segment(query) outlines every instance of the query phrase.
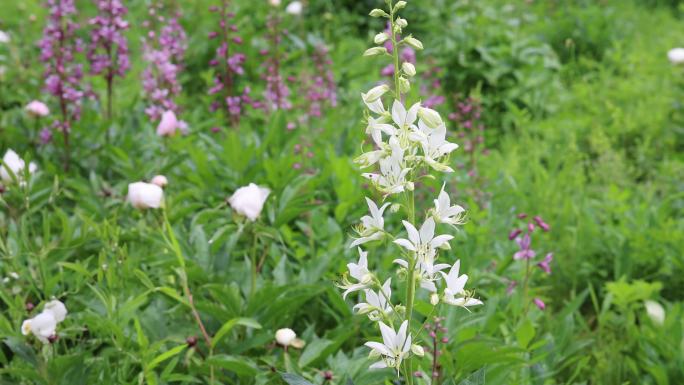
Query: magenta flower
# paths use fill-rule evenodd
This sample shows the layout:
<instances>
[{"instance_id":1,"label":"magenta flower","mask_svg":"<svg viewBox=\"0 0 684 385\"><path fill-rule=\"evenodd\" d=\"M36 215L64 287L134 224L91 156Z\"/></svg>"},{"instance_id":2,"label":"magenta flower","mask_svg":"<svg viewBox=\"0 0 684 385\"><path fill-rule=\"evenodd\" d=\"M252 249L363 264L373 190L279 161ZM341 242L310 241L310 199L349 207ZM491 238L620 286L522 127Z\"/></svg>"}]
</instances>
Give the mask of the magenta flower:
<instances>
[{"instance_id":1,"label":"magenta flower","mask_svg":"<svg viewBox=\"0 0 684 385\"><path fill-rule=\"evenodd\" d=\"M514 254L514 259L518 260L523 259L530 259L534 258L536 254L534 250L531 249L531 239L529 234L525 234L524 236L516 238L516 242L519 244L520 250Z\"/></svg>"},{"instance_id":2,"label":"magenta flower","mask_svg":"<svg viewBox=\"0 0 684 385\"><path fill-rule=\"evenodd\" d=\"M545 310L546 305L545 304L540 298L534 298L533 301L536 306L541 310Z\"/></svg>"},{"instance_id":3,"label":"magenta flower","mask_svg":"<svg viewBox=\"0 0 684 385\"><path fill-rule=\"evenodd\" d=\"M520 229L514 229L509 233L508 238L509 240L513 240L517 237L522 233L522 230Z\"/></svg>"},{"instance_id":4,"label":"magenta flower","mask_svg":"<svg viewBox=\"0 0 684 385\"><path fill-rule=\"evenodd\" d=\"M550 264L553 259L553 253L547 253L543 261L540 262L536 265L539 267L546 273L551 275L551 271Z\"/></svg>"},{"instance_id":5,"label":"magenta flower","mask_svg":"<svg viewBox=\"0 0 684 385\"><path fill-rule=\"evenodd\" d=\"M180 112L178 106L173 99L181 93L181 86L178 80L178 76L183 68L183 63L186 46L186 33L178 21L181 16L181 12L176 12L171 16L161 16L165 10L161 2L150 5L148 14L150 18L142 23L149 30L143 39L143 60L148 63L142 74L142 83L147 105L145 112L152 121L159 121L164 111L172 111L176 114Z\"/></svg>"},{"instance_id":6,"label":"magenta flower","mask_svg":"<svg viewBox=\"0 0 684 385\"><path fill-rule=\"evenodd\" d=\"M332 70L332 61L329 56L329 50L323 45L317 45L311 58L314 65L314 76L308 80L306 95L308 103L308 115L311 117L321 117L324 106L335 107L337 104L337 96L335 80Z\"/></svg>"},{"instance_id":7,"label":"magenta flower","mask_svg":"<svg viewBox=\"0 0 684 385\"><path fill-rule=\"evenodd\" d=\"M550 226L546 223L543 220L540 216L535 216L533 219L538 226L545 232L551 231L550 230Z\"/></svg>"}]
</instances>

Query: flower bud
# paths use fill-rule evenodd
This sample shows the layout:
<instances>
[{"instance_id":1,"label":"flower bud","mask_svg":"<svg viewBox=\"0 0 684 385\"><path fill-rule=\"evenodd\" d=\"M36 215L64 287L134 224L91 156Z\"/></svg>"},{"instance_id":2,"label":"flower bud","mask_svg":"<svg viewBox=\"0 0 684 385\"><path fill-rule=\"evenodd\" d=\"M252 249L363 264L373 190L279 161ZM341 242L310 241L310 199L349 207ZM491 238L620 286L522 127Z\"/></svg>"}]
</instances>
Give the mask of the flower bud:
<instances>
[{"instance_id":1,"label":"flower bud","mask_svg":"<svg viewBox=\"0 0 684 385\"><path fill-rule=\"evenodd\" d=\"M376 34L374 38L374 43L379 45L382 44L388 40L389 38L388 34L384 32L383 32Z\"/></svg>"},{"instance_id":2,"label":"flower bud","mask_svg":"<svg viewBox=\"0 0 684 385\"><path fill-rule=\"evenodd\" d=\"M399 211L401 207L401 204L395 203L391 205L389 209L390 213L395 213Z\"/></svg>"},{"instance_id":3,"label":"flower bud","mask_svg":"<svg viewBox=\"0 0 684 385\"><path fill-rule=\"evenodd\" d=\"M432 293L430 297L430 301L431 305L435 306L439 303L440 299L438 294L436 293Z\"/></svg>"},{"instance_id":4,"label":"flower bud","mask_svg":"<svg viewBox=\"0 0 684 385\"><path fill-rule=\"evenodd\" d=\"M381 85L373 88L366 93L364 98L364 102L369 103L371 103L377 100L381 97L387 92L389 91L389 86L385 84Z\"/></svg>"},{"instance_id":5,"label":"flower bud","mask_svg":"<svg viewBox=\"0 0 684 385\"><path fill-rule=\"evenodd\" d=\"M406 1L400 1L396 3L393 10L395 12L406 7L407 3Z\"/></svg>"},{"instance_id":6,"label":"flower bud","mask_svg":"<svg viewBox=\"0 0 684 385\"><path fill-rule=\"evenodd\" d=\"M423 44L419 40L412 37L413 36L408 36L407 38L403 39L404 42L415 49L419 50L423 50Z\"/></svg>"},{"instance_id":7,"label":"flower bud","mask_svg":"<svg viewBox=\"0 0 684 385\"><path fill-rule=\"evenodd\" d=\"M441 117L437 111L427 108L421 107L418 112L419 118L429 127L434 129L439 127L444 124Z\"/></svg>"},{"instance_id":8,"label":"flower bud","mask_svg":"<svg viewBox=\"0 0 684 385\"><path fill-rule=\"evenodd\" d=\"M402 65L402 70L408 77L412 77L416 75L416 71L415 67L412 63L406 62L405 61Z\"/></svg>"},{"instance_id":9,"label":"flower bud","mask_svg":"<svg viewBox=\"0 0 684 385\"><path fill-rule=\"evenodd\" d=\"M406 185L406 189L409 191L413 191L415 188L415 186L413 182L407 182Z\"/></svg>"},{"instance_id":10,"label":"flower bud","mask_svg":"<svg viewBox=\"0 0 684 385\"><path fill-rule=\"evenodd\" d=\"M406 19L401 18L397 18L395 22L397 26L401 27L399 28L403 28L407 27L408 23Z\"/></svg>"},{"instance_id":11,"label":"flower bud","mask_svg":"<svg viewBox=\"0 0 684 385\"><path fill-rule=\"evenodd\" d=\"M424 349L419 345L414 344L412 345L411 346L411 350L415 355L420 357L424 356Z\"/></svg>"},{"instance_id":12,"label":"flower bud","mask_svg":"<svg viewBox=\"0 0 684 385\"><path fill-rule=\"evenodd\" d=\"M410 90L410 83L407 78L406 78L402 76L399 80L399 89L401 93L408 93Z\"/></svg>"},{"instance_id":13,"label":"flower bud","mask_svg":"<svg viewBox=\"0 0 684 385\"><path fill-rule=\"evenodd\" d=\"M291 345L296 338L296 333L292 329L288 328L283 328L276 331L275 337L276 341L279 345L287 347Z\"/></svg>"},{"instance_id":14,"label":"flower bud","mask_svg":"<svg viewBox=\"0 0 684 385\"><path fill-rule=\"evenodd\" d=\"M384 47L374 47L366 50L363 55L364 57L369 56L375 56L380 55L387 54L387 49Z\"/></svg>"},{"instance_id":15,"label":"flower bud","mask_svg":"<svg viewBox=\"0 0 684 385\"><path fill-rule=\"evenodd\" d=\"M389 17L389 15L384 11L380 9L373 9L370 13L369 15L372 17L378 18L379 17Z\"/></svg>"}]
</instances>

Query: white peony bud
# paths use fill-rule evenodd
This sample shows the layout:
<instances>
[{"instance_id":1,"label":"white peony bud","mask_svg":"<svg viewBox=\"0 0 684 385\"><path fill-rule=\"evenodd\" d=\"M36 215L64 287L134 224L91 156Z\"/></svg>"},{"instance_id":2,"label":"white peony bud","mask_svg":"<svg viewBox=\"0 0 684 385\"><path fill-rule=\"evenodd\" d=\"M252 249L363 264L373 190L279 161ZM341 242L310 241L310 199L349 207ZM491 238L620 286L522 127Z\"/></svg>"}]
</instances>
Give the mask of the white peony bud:
<instances>
[{"instance_id":1,"label":"white peony bud","mask_svg":"<svg viewBox=\"0 0 684 385\"><path fill-rule=\"evenodd\" d=\"M674 49L669 50L667 55L670 62L675 65L684 64L684 48L674 48Z\"/></svg>"},{"instance_id":2,"label":"white peony bud","mask_svg":"<svg viewBox=\"0 0 684 385\"><path fill-rule=\"evenodd\" d=\"M382 32L377 34L376 34L374 38L374 43L379 45L385 43L389 38L388 34L384 32Z\"/></svg>"},{"instance_id":3,"label":"white peony bud","mask_svg":"<svg viewBox=\"0 0 684 385\"><path fill-rule=\"evenodd\" d=\"M168 184L168 179L163 175L156 175L151 179L151 183L160 187L163 188Z\"/></svg>"},{"instance_id":4,"label":"white peony bud","mask_svg":"<svg viewBox=\"0 0 684 385\"><path fill-rule=\"evenodd\" d=\"M650 300L645 300L644 303L648 315L654 323L659 325L663 325L665 320L666 314L664 309L662 305L657 302Z\"/></svg>"},{"instance_id":5,"label":"white peony bud","mask_svg":"<svg viewBox=\"0 0 684 385\"><path fill-rule=\"evenodd\" d=\"M364 57L371 56L375 56L380 55L387 54L388 50L384 47L374 47L366 50L363 55Z\"/></svg>"},{"instance_id":6,"label":"white peony bud","mask_svg":"<svg viewBox=\"0 0 684 385\"><path fill-rule=\"evenodd\" d=\"M412 77L416 75L416 71L415 66L411 63L408 62L404 62L402 65L402 70L407 76Z\"/></svg>"},{"instance_id":7,"label":"white peony bud","mask_svg":"<svg viewBox=\"0 0 684 385\"><path fill-rule=\"evenodd\" d=\"M434 129L439 127L443 125L444 123L440 115L437 111L425 107L421 107L418 112L418 117L429 127Z\"/></svg>"},{"instance_id":8,"label":"white peony bud","mask_svg":"<svg viewBox=\"0 0 684 385\"><path fill-rule=\"evenodd\" d=\"M303 4L299 1L293 1L286 7L286 11L288 14L295 15L301 15L303 10Z\"/></svg>"},{"instance_id":9,"label":"white peony bud","mask_svg":"<svg viewBox=\"0 0 684 385\"><path fill-rule=\"evenodd\" d=\"M162 206L163 198L163 189L155 184L142 182L130 183L128 189L127 201L131 203L136 209L158 208Z\"/></svg>"},{"instance_id":10,"label":"white peony bud","mask_svg":"<svg viewBox=\"0 0 684 385\"><path fill-rule=\"evenodd\" d=\"M17 153L10 149L8 149L2 160L2 165L0 165L0 179L6 184L13 182L12 173L21 182L25 166L25 161L20 158ZM30 174L34 173L37 169L36 163L31 162L28 169Z\"/></svg>"},{"instance_id":11,"label":"white peony bud","mask_svg":"<svg viewBox=\"0 0 684 385\"><path fill-rule=\"evenodd\" d=\"M253 183L251 183L247 186L242 187L235 191L231 197L228 200L231 206L237 213L246 217L253 222L258 218L263 208L265 202L270 193L269 188L260 187Z\"/></svg>"},{"instance_id":12,"label":"white peony bud","mask_svg":"<svg viewBox=\"0 0 684 385\"><path fill-rule=\"evenodd\" d=\"M381 97L387 92L390 90L389 86L385 84L382 85L378 86L377 86L368 91L365 95L364 100L365 103L371 103L377 100Z\"/></svg>"},{"instance_id":13,"label":"white peony bud","mask_svg":"<svg viewBox=\"0 0 684 385\"><path fill-rule=\"evenodd\" d=\"M41 102L36 100L35 100L27 104L25 108L28 114L34 117L44 117L49 114L49 110L48 106Z\"/></svg>"},{"instance_id":14,"label":"white peony bud","mask_svg":"<svg viewBox=\"0 0 684 385\"><path fill-rule=\"evenodd\" d=\"M403 39L404 42L410 46L418 50L423 50L423 44L419 40L412 37L413 36L408 36L407 38Z\"/></svg>"},{"instance_id":15,"label":"white peony bud","mask_svg":"<svg viewBox=\"0 0 684 385\"><path fill-rule=\"evenodd\" d=\"M291 345L295 341L296 337L296 333L292 329L288 328L283 328L276 331L275 336L276 342L280 345L286 347Z\"/></svg>"}]
</instances>

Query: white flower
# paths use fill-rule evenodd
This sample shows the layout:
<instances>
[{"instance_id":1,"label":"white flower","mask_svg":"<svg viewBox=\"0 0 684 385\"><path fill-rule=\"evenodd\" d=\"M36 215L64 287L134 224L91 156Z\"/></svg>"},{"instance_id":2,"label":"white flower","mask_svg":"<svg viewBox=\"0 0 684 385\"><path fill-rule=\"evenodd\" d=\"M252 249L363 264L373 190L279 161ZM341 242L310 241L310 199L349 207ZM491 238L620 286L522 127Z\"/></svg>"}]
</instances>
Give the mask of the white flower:
<instances>
[{"instance_id":1,"label":"white flower","mask_svg":"<svg viewBox=\"0 0 684 385\"><path fill-rule=\"evenodd\" d=\"M161 207L163 200L163 192L162 188L154 184L142 182L136 182L128 185L127 201L131 203L136 209L158 208Z\"/></svg>"},{"instance_id":2,"label":"white flower","mask_svg":"<svg viewBox=\"0 0 684 385\"><path fill-rule=\"evenodd\" d=\"M377 34L376 34L374 38L374 43L379 45L385 43L389 38L388 34L384 32L382 32Z\"/></svg>"},{"instance_id":3,"label":"white flower","mask_svg":"<svg viewBox=\"0 0 684 385\"><path fill-rule=\"evenodd\" d=\"M151 179L151 183L163 188L168 184L168 179L163 175L156 175Z\"/></svg>"},{"instance_id":4,"label":"white flower","mask_svg":"<svg viewBox=\"0 0 684 385\"><path fill-rule=\"evenodd\" d=\"M434 260L435 252L438 247L449 249L448 242L454 237L450 235L440 235L435 237L435 220L430 216L423 224L419 231L408 221L402 221L407 231L409 239L398 238L393 242L411 251L415 252L418 262L430 262Z\"/></svg>"},{"instance_id":5,"label":"white flower","mask_svg":"<svg viewBox=\"0 0 684 385\"><path fill-rule=\"evenodd\" d=\"M361 223L356 230L359 236L351 243L350 247L358 246L367 242L381 239L384 234L384 223L383 214L389 203L386 203L379 208L377 206L373 201L366 197L366 199L370 212L370 216L366 215L361 218Z\"/></svg>"},{"instance_id":6,"label":"white flower","mask_svg":"<svg viewBox=\"0 0 684 385\"><path fill-rule=\"evenodd\" d=\"M55 319L58 323L63 321L65 319L68 312L65 306L61 301L57 300L52 300L44 305L44 309L43 312L48 312L52 313Z\"/></svg>"},{"instance_id":7,"label":"white flower","mask_svg":"<svg viewBox=\"0 0 684 385\"><path fill-rule=\"evenodd\" d=\"M409 135L410 139L419 142L423 151L423 158L427 164L437 171L446 172L453 172L453 169L446 165L439 162L439 159L449 154L453 151L458 148L457 144L446 141L446 125L441 125L434 129L429 128L421 119L418 125L420 130L415 130Z\"/></svg>"},{"instance_id":8,"label":"white flower","mask_svg":"<svg viewBox=\"0 0 684 385\"><path fill-rule=\"evenodd\" d=\"M451 206L449 195L444 191L445 183L444 183L437 199L434 200L435 207L434 212L434 218L439 223L445 223L454 226L459 225L464 223L464 219L465 209L458 205Z\"/></svg>"},{"instance_id":9,"label":"white flower","mask_svg":"<svg viewBox=\"0 0 684 385\"><path fill-rule=\"evenodd\" d=\"M380 115L387 115L382 119L386 121L389 114L385 109L381 99L377 98L374 100L370 101L370 95L362 93L362 99L370 111Z\"/></svg>"},{"instance_id":10,"label":"white flower","mask_svg":"<svg viewBox=\"0 0 684 385\"><path fill-rule=\"evenodd\" d=\"M290 346L296 338L296 333L292 329L288 328L283 328L276 331L275 336L276 342L282 346Z\"/></svg>"},{"instance_id":11,"label":"white flower","mask_svg":"<svg viewBox=\"0 0 684 385\"><path fill-rule=\"evenodd\" d=\"M439 272L450 267L448 264L435 264L434 261L436 253L434 251L422 261L418 261L417 266L417 276L419 280L421 288L433 293L437 291L435 281L440 280ZM409 269L409 264L406 260L400 259L395 259L393 262L401 266L405 269Z\"/></svg>"},{"instance_id":12,"label":"white flower","mask_svg":"<svg viewBox=\"0 0 684 385\"><path fill-rule=\"evenodd\" d=\"M9 43L11 39L10 38L9 34L5 32L0 30L0 43Z\"/></svg>"},{"instance_id":13,"label":"white flower","mask_svg":"<svg viewBox=\"0 0 684 385\"><path fill-rule=\"evenodd\" d=\"M441 272L447 287L445 288L443 298L445 303L466 308L470 306L481 305L484 303L477 299L470 297L468 293L464 289L468 279L466 274L459 276L460 260L458 260L451 268L448 274Z\"/></svg>"},{"instance_id":14,"label":"white flower","mask_svg":"<svg viewBox=\"0 0 684 385\"><path fill-rule=\"evenodd\" d=\"M25 108L28 114L34 117L46 117L49 113L49 109L47 105L40 101L34 100L27 104Z\"/></svg>"},{"instance_id":15,"label":"white flower","mask_svg":"<svg viewBox=\"0 0 684 385\"><path fill-rule=\"evenodd\" d=\"M404 167L404 150L402 149L396 136L392 136L389 141L389 145L391 152L391 156L379 159L380 170L380 174L374 173L364 173L362 176L372 181L378 189L388 195L403 192L406 187L410 187L410 182L406 181L406 176L411 169Z\"/></svg>"},{"instance_id":16,"label":"white flower","mask_svg":"<svg viewBox=\"0 0 684 385\"><path fill-rule=\"evenodd\" d=\"M397 131L393 125L387 123L387 116L383 115L378 118L374 118L369 116L367 122L366 133L370 135L374 142L379 146L382 142L382 137L381 133L385 133L386 135L391 136L396 135Z\"/></svg>"},{"instance_id":17,"label":"white flower","mask_svg":"<svg viewBox=\"0 0 684 385\"><path fill-rule=\"evenodd\" d=\"M286 8L286 12L293 15L301 15L303 10L303 4L299 1L292 1Z\"/></svg>"},{"instance_id":18,"label":"white flower","mask_svg":"<svg viewBox=\"0 0 684 385\"><path fill-rule=\"evenodd\" d=\"M357 304L352 309L360 314L367 314L372 321L377 321L382 319L386 315L392 313L392 307L388 300L391 296L391 277L382 286L379 293L369 289L365 290L366 302Z\"/></svg>"},{"instance_id":19,"label":"white flower","mask_svg":"<svg viewBox=\"0 0 684 385\"><path fill-rule=\"evenodd\" d=\"M51 312L42 312L35 317L24 321L21 326L22 334L25 335L32 334L38 338L42 343L49 343L49 338L56 334L56 330L57 322L54 316Z\"/></svg>"},{"instance_id":20,"label":"white flower","mask_svg":"<svg viewBox=\"0 0 684 385\"><path fill-rule=\"evenodd\" d=\"M648 315L654 323L659 325L663 325L665 320L666 315L665 310L662 305L657 302L650 300L645 300L644 303Z\"/></svg>"},{"instance_id":21,"label":"white flower","mask_svg":"<svg viewBox=\"0 0 684 385\"><path fill-rule=\"evenodd\" d=\"M420 103L416 103L407 110L401 102L396 99L393 104L392 109L391 115L394 122L400 129L407 129L416 127L414 124L417 118L417 114L420 107Z\"/></svg>"},{"instance_id":22,"label":"white flower","mask_svg":"<svg viewBox=\"0 0 684 385\"><path fill-rule=\"evenodd\" d=\"M3 164L0 167L0 177L4 183L8 184L14 180L13 176L21 182L22 181L25 165L25 161L20 158L17 153L10 149L8 149L2 160ZM30 174L34 173L38 169L35 163L31 162L28 169Z\"/></svg>"},{"instance_id":23,"label":"white flower","mask_svg":"<svg viewBox=\"0 0 684 385\"><path fill-rule=\"evenodd\" d=\"M237 213L246 217L253 222L258 218L263 208L264 204L270 193L269 188L260 187L253 183L248 184L250 185L239 188L228 200L231 206Z\"/></svg>"},{"instance_id":24,"label":"white flower","mask_svg":"<svg viewBox=\"0 0 684 385\"><path fill-rule=\"evenodd\" d=\"M366 342L365 346L371 348L371 357L376 357L380 356L382 360L375 363L370 366L371 369L377 369L389 367L395 368L398 372L403 360L408 357L411 346L411 337L410 333L407 334L408 322L406 319L400 326L398 333L392 328L380 321L379 324L384 343L374 342Z\"/></svg>"},{"instance_id":25,"label":"white flower","mask_svg":"<svg viewBox=\"0 0 684 385\"><path fill-rule=\"evenodd\" d=\"M684 64L684 48L674 48L670 50L669 50L667 55L669 60L671 63L676 65L680 64Z\"/></svg>"},{"instance_id":26,"label":"white flower","mask_svg":"<svg viewBox=\"0 0 684 385\"><path fill-rule=\"evenodd\" d=\"M343 298L345 299L348 294L352 292L365 289L371 286L373 279L373 275L368 271L367 253L360 248L358 248L359 255L359 259L357 263L351 263L347 264L349 271L349 275L358 282L352 283L345 276L343 283L339 286L344 289Z\"/></svg>"}]
</instances>

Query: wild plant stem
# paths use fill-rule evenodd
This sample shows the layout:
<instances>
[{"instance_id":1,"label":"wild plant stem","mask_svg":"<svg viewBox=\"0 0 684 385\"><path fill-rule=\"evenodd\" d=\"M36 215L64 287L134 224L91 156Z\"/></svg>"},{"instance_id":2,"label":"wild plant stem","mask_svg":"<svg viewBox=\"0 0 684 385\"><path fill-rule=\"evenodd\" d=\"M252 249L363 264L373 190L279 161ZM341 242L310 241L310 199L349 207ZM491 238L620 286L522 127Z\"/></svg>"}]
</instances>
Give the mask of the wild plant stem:
<instances>
[{"instance_id":1,"label":"wild plant stem","mask_svg":"<svg viewBox=\"0 0 684 385\"><path fill-rule=\"evenodd\" d=\"M256 293L256 284L258 272L257 269L257 258L256 253L257 255L258 237L256 230L253 233L253 242L252 249L250 254L251 260L251 275L250 296L251 299Z\"/></svg>"},{"instance_id":2,"label":"wild plant stem","mask_svg":"<svg viewBox=\"0 0 684 385\"><path fill-rule=\"evenodd\" d=\"M525 304L524 306L523 317L526 317L527 311L528 313L528 302L529 304L528 295L529 280L530 274L530 259L526 257L526 265L525 269L526 269L524 282L523 293L523 300Z\"/></svg>"}]
</instances>

